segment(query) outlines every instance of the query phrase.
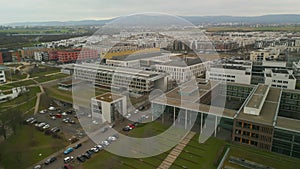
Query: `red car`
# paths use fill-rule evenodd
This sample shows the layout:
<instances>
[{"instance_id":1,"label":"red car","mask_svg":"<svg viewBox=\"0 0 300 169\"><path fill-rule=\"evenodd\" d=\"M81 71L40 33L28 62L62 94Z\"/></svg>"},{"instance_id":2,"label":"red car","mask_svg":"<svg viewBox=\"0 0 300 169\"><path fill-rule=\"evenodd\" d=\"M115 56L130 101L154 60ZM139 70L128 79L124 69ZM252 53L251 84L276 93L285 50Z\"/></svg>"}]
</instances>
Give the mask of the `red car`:
<instances>
[{"instance_id":1,"label":"red car","mask_svg":"<svg viewBox=\"0 0 300 169\"><path fill-rule=\"evenodd\" d=\"M136 126L132 124L128 124L128 126L132 129L136 128L134 127Z\"/></svg>"},{"instance_id":2,"label":"red car","mask_svg":"<svg viewBox=\"0 0 300 169\"><path fill-rule=\"evenodd\" d=\"M62 118L62 114L55 114L55 117L58 118Z\"/></svg>"}]
</instances>

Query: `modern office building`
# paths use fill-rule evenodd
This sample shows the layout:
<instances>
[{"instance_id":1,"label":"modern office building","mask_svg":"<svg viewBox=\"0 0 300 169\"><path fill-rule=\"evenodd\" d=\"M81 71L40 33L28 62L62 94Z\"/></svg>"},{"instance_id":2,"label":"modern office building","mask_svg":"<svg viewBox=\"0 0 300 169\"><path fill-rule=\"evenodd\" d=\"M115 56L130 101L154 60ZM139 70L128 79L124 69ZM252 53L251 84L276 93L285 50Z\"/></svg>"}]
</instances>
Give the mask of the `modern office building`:
<instances>
[{"instance_id":1,"label":"modern office building","mask_svg":"<svg viewBox=\"0 0 300 169\"><path fill-rule=\"evenodd\" d=\"M127 90L130 92L138 94L146 94L150 93L153 89L159 89L163 91L167 91L167 87L168 79L165 73L149 71L130 68L118 67L114 67L105 65L89 64L74 64L69 67L74 70L74 78L77 80L81 80L88 81L96 85L108 88L112 88L117 89L123 91Z\"/></svg>"},{"instance_id":2,"label":"modern office building","mask_svg":"<svg viewBox=\"0 0 300 169\"><path fill-rule=\"evenodd\" d=\"M222 81L240 83L249 84L251 83L251 79L252 63L247 61L227 61L223 62L210 62L210 63L206 72L206 79L211 80L218 80Z\"/></svg>"},{"instance_id":3,"label":"modern office building","mask_svg":"<svg viewBox=\"0 0 300 169\"><path fill-rule=\"evenodd\" d=\"M108 92L108 93L103 94L92 98L91 100L92 118L94 120L98 122L98 123L102 123L106 122L110 124L114 122L116 120L120 118L127 113L127 107L126 96L124 96Z\"/></svg>"},{"instance_id":4,"label":"modern office building","mask_svg":"<svg viewBox=\"0 0 300 169\"><path fill-rule=\"evenodd\" d=\"M153 119L160 117L170 121L174 126L182 124L186 128L193 124L192 130L196 131L200 133L200 138L206 135L212 135L217 136L220 131L227 131L229 139L234 142L247 145L268 151L276 152L298 158L300 158L300 103L300 91L273 87L270 85L261 84L257 85L243 84L219 81L208 81L204 83L200 81L192 81L179 86L163 96L158 97L152 101L152 113ZM196 119L194 124L191 123L192 119ZM223 137L226 132L221 132Z\"/></svg>"},{"instance_id":5,"label":"modern office building","mask_svg":"<svg viewBox=\"0 0 300 169\"><path fill-rule=\"evenodd\" d=\"M171 79L175 80L178 83L182 83L205 75L205 73L207 62L202 63L201 59L197 57L188 57L181 54L176 54L157 52L153 52L149 53L145 53L126 56L120 57L113 59L107 59L106 62L107 65L115 66L128 67L145 69L149 69L154 71L163 72L167 73Z\"/></svg>"},{"instance_id":6,"label":"modern office building","mask_svg":"<svg viewBox=\"0 0 300 169\"><path fill-rule=\"evenodd\" d=\"M265 84L270 85L274 87L284 88L291 89L295 89L296 83L296 79L292 73L292 71L289 71L285 69L266 69L265 72Z\"/></svg>"}]
</instances>

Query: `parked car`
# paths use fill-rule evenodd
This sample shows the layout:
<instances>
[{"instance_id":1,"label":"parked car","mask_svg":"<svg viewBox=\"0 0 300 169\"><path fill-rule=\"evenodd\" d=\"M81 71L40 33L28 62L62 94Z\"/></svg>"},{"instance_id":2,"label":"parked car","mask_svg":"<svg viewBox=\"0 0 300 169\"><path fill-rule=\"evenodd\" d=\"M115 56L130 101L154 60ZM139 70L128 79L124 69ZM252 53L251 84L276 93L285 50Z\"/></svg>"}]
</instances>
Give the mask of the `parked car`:
<instances>
[{"instance_id":1,"label":"parked car","mask_svg":"<svg viewBox=\"0 0 300 169\"><path fill-rule=\"evenodd\" d=\"M133 124L128 124L128 126L132 129L136 128L135 127L135 125Z\"/></svg>"},{"instance_id":2,"label":"parked car","mask_svg":"<svg viewBox=\"0 0 300 169\"><path fill-rule=\"evenodd\" d=\"M74 136L68 140L72 143L78 142L76 141L80 140L76 137Z\"/></svg>"},{"instance_id":3,"label":"parked car","mask_svg":"<svg viewBox=\"0 0 300 169\"><path fill-rule=\"evenodd\" d=\"M126 118L130 118L131 116L131 114L129 114L125 115Z\"/></svg>"},{"instance_id":4,"label":"parked car","mask_svg":"<svg viewBox=\"0 0 300 169\"><path fill-rule=\"evenodd\" d=\"M116 141L117 139L117 138L113 136L110 136L109 135L108 140L112 141Z\"/></svg>"},{"instance_id":5,"label":"parked car","mask_svg":"<svg viewBox=\"0 0 300 169\"><path fill-rule=\"evenodd\" d=\"M104 149L104 148L105 147L100 144L96 145L95 148L96 148L100 151Z\"/></svg>"},{"instance_id":6,"label":"parked car","mask_svg":"<svg viewBox=\"0 0 300 169\"><path fill-rule=\"evenodd\" d=\"M57 158L55 157L53 157L48 159L45 161L46 166L47 165L48 165L53 162L57 160Z\"/></svg>"},{"instance_id":7,"label":"parked car","mask_svg":"<svg viewBox=\"0 0 300 169\"><path fill-rule=\"evenodd\" d=\"M93 147L94 148L89 149L96 153L98 153L99 150L97 148Z\"/></svg>"},{"instance_id":8,"label":"parked car","mask_svg":"<svg viewBox=\"0 0 300 169\"><path fill-rule=\"evenodd\" d=\"M74 149L71 147L67 149L64 151L65 156L66 155L70 153L73 152Z\"/></svg>"},{"instance_id":9,"label":"parked car","mask_svg":"<svg viewBox=\"0 0 300 169\"><path fill-rule=\"evenodd\" d=\"M91 154L87 153L86 153L81 156L85 157L86 159L90 159L91 158Z\"/></svg>"},{"instance_id":10,"label":"parked car","mask_svg":"<svg viewBox=\"0 0 300 169\"><path fill-rule=\"evenodd\" d=\"M45 129L43 130L50 128L50 126L51 125L47 124L45 126L44 125L42 129Z\"/></svg>"},{"instance_id":11,"label":"parked car","mask_svg":"<svg viewBox=\"0 0 300 169\"><path fill-rule=\"evenodd\" d=\"M29 118L24 122L29 123L35 119L32 117Z\"/></svg>"},{"instance_id":12,"label":"parked car","mask_svg":"<svg viewBox=\"0 0 300 169\"><path fill-rule=\"evenodd\" d=\"M108 129L107 127L104 127L100 129L101 133L105 133Z\"/></svg>"},{"instance_id":13,"label":"parked car","mask_svg":"<svg viewBox=\"0 0 300 169\"><path fill-rule=\"evenodd\" d=\"M128 126L125 127L121 130L126 131L130 131L132 129Z\"/></svg>"},{"instance_id":14,"label":"parked car","mask_svg":"<svg viewBox=\"0 0 300 169\"><path fill-rule=\"evenodd\" d=\"M43 167L41 165L37 165L32 169L41 169Z\"/></svg>"},{"instance_id":15,"label":"parked car","mask_svg":"<svg viewBox=\"0 0 300 169\"><path fill-rule=\"evenodd\" d=\"M101 142L102 145L107 146L110 144L107 140L105 140Z\"/></svg>"},{"instance_id":16,"label":"parked car","mask_svg":"<svg viewBox=\"0 0 300 169\"><path fill-rule=\"evenodd\" d=\"M58 118L62 118L62 115L60 114L55 114L55 117Z\"/></svg>"},{"instance_id":17,"label":"parked car","mask_svg":"<svg viewBox=\"0 0 300 169\"><path fill-rule=\"evenodd\" d=\"M81 162L85 162L86 160L86 158L82 155L78 156L77 155L77 160Z\"/></svg>"},{"instance_id":18,"label":"parked car","mask_svg":"<svg viewBox=\"0 0 300 169\"><path fill-rule=\"evenodd\" d=\"M64 167L64 169L73 169L73 167L69 164L65 164Z\"/></svg>"},{"instance_id":19,"label":"parked car","mask_svg":"<svg viewBox=\"0 0 300 169\"><path fill-rule=\"evenodd\" d=\"M80 143L79 143L75 145L74 148L75 149L77 149L83 145Z\"/></svg>"},{"instance_id":20,"label":"parked car","mask_svg":"<svg viewBox=\"0 0 300 169\"><path fill-rule=\"evenodd\" d=\"M37 120L36 119L32 119L34 120L30 121L30 125L31 124L37 123Z\"/></svg>"},{"instance_id":21,"label":"parked car","mask_svg":"<svg viewBox=\"0 0 300 169\"><path fill-rule=\"evenodd\" d=\"M90 149L86 151L86 153L91 155L95 153L93 150Z\"/></svg>"},{"instance_id":22,"label":"parked car","mask_svg":"<svg viewBox=\"0 0 300 169\"><path fill-rule=\"evenodd\" d=\"M37 126L37 127L41 128L45 126L47 124L43 122L41 123Z\"/></svg>"},{"instance_id":23,"label":"parked car","mask_svg":"<svg viewBox=\"0 0 300 169\"><path fill-rule=\"evenodd\" d=\"M64 163L68 163L74 159L74 157L72 156L68 156L70 157L65 157L64 159Z\"/></svg>"},{"instance_id":24,"label":"parked car","mask_svg":"<svg viewBox=\"0 0 300 169\"><path fill-rule=\"evenodd\" d=\"M141 111L145 109L145 107L144 106L140 106L139 109Z\"/></svg>"}]
</instances>

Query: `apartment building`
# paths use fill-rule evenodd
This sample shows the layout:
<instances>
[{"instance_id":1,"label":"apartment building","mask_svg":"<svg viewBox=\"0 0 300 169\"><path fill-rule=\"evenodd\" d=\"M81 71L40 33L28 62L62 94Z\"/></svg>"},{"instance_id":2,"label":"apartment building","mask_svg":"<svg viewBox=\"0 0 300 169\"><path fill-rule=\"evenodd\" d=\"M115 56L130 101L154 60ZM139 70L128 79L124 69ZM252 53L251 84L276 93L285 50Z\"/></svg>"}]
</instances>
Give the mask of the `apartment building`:
<instances>
[{"instance_id":1,"label":"apartment building","mask_svg":"<svg viewBox=\"0 0 300 169\"><path fill-rule=\"evenodd\" d=\"M0 66L0 83L6 83L6 80L5 71L9 69L10 68L8 68L5 66Z\"/></svg>"}]
</instances>

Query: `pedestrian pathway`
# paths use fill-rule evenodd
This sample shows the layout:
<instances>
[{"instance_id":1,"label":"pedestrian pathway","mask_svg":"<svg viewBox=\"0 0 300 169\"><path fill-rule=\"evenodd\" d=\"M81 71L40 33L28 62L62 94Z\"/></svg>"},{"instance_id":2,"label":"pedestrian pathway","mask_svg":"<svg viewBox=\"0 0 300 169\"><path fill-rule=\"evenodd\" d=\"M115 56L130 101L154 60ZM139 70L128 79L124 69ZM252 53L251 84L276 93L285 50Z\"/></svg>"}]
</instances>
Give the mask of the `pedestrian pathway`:
<instances>
[{"instance_id":1,"label":"pedestrian pathway","mask_svg":"<svg viewBox=\"0 0 300 169\"><path fill-rule=\"evenodd\" d=\"M195 132L189 132L181 142L174 148L173 149L161 164L158 168L159 169L167 169L171 167L174 162L183 150L185 147L193 137L195 134Z\"/></svg>"}]
</instances>

